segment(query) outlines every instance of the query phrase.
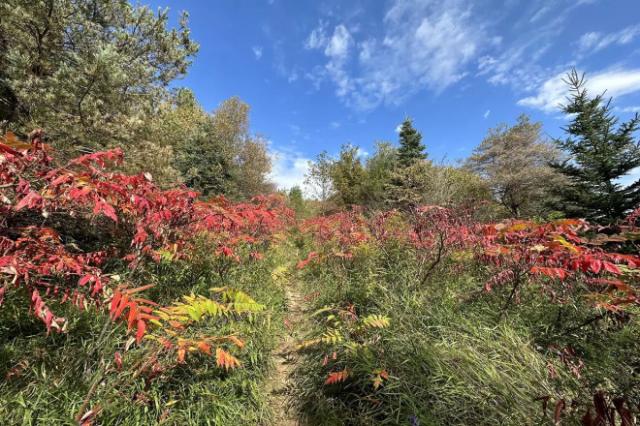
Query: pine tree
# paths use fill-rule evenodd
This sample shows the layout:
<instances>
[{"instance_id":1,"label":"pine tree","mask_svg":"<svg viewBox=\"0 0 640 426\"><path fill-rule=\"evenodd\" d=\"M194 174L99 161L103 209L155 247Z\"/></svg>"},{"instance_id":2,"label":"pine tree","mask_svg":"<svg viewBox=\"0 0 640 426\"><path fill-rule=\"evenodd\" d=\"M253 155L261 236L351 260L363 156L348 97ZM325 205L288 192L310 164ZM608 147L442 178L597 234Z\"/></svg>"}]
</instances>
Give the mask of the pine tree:
<instances>
[{"instance_id":1,"label":"pine tree","mask_svg":"<svg viewBox=\"0 0 640 426\"><path fill-rule=\"evenodd\" d=\"M611 114L611 99L605 102L602 94L589 98L585 85L585 78L574 70L568 75L567 82L571 91L569 102L564 108L564 112L572 116L571 123L564 129L568 136L566 140L558 141L559 146L569 156L564 163L554 165L568 177L572 184L569 189L563 192L564 199L561 207L568 215L582 217L601 223L611 223L623 217L640 202L640 180L626 187L618 180L640 165L640 141L634 140L634 134L640 126L640 116L637 114L628 121L617 126L618 118Z\"/></svg>"},{"instance_id":2,"label":"pine tree","mask_svg":"<svg viewBox=\"0 0 640 426\"><path fill-rule=\"evenodd\" d=\"M421 142L422 136L413 126L411 118L406 118L402 124L400 134L399 132L400 146L398 150L398 160L401 166L405 167L409 166L418 160L423 160L427 158L427 154L424 152L425 147Z\"/></svg>"}]
</instances>

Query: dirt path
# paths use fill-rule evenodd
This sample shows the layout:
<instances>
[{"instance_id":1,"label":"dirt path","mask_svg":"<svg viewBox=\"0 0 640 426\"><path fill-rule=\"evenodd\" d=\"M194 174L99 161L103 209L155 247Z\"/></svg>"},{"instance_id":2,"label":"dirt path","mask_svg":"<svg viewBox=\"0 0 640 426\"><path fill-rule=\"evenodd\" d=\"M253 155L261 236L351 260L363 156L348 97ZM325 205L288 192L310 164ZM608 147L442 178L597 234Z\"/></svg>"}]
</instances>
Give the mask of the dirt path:
<instances>
[{"instance_id":1,"label":"dirt path","mask_svg":"<svg viewBox=\"0 0 640 426\"><path fill-rule=\"evenodd\" d=\"M301 425L294 410L289 409L288 404L293 387L292 378L291 378L297 359L295 348L296 341L299 337L304 318L303 311L303 297L295 283L289 283L285 289L288 306L288 314L285 320L285 324L287 331L275 351L275 371L269 382L270 404L274 413L274 425L281 426L296 426Z\"/></svg>"}]
</instances>

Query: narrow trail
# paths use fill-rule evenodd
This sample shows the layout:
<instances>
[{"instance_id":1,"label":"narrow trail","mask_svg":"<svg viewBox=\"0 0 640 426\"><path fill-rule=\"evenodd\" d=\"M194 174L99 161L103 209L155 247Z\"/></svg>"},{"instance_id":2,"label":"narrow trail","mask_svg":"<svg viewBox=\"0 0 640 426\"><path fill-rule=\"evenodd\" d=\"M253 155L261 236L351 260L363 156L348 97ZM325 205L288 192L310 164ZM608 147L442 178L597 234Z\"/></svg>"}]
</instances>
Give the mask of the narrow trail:
<instances>
[{"instance_id":1,"label":"narrow trail","mask_svg":"<svg viewBox=\"0 0 640 426\"><path fill-rule=\"evenodd\" d=\"M298 356L295 349L296 341L299 337L304 325L304 300L296 282L289 282L285 290L288 308L288 314L285 320L286 332L274 353L275 357L275 366L274 373L269 382L268 387L270 398L270 402L274 415L274 425L281 426L297 426L302 424L294 410L289 408L289 402L293 387L292 376Z\"/></svg>"}]
</instances>

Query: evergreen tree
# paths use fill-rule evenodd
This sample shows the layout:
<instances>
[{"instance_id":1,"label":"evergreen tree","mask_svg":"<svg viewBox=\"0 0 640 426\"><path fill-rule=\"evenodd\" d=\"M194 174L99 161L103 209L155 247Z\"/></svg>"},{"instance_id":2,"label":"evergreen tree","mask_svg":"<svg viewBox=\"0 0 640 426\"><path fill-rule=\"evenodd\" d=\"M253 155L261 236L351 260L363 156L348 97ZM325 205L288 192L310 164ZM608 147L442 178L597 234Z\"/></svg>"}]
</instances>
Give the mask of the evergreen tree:
<instances>
[{"instance_id":1,"label":"evergreen tree","mask_svg":"<svg viewBox=\"0 0 640 426\"><path fill-rule=\"evenodd\" d=\"M102 149L114 146L136 145L145 136L148 119L154 116L156 107L167 97L167 87L177 78L184 76L199 46L191 40L185 13L175 28L170 24L168 10L154 12L149 8L124 1L102 0L3 0L0 5L0 121L2 126L24 136L37 127L42 127L60 152L74 156L89 149Z\"/></svg>"},{"instance_id":2,"label":"evergreen tree","mask_svg":"<svg viewBox=\"0 0 640 426\"><path fill-rule=\"evenodd\" d=\"M422 136L413 126L411 118L406 118L402 124L400 134L399 132L400 146L398 150L398 160L401 166L405 167L409 166L418 160L423 160L427 158L427 154L424 152L425 147L421 142Z\"/></svg>"},{"instance_id":3,"label":"evergreen tree","mask_svg":"<svg viewBox=\"0 0 640 426\"><path fill-rule=\"evenodd\" d=\"M574 70L568 76L567 83L570 87L571 93L568 104L564 108L564 112L572 115L571 123L564 129L568 136L566 140L558 141L558 145L568 154L567 160L555 166L568 177L572 184L568 191L563 191L563 201L561 207L567 214L585 218L602 223L611 223L621 218L640 202L640 180L626 187L618 180L640 165L640 141L634 140L634 134L640 126L640 116L636 115L627 122L617 125L618 119L612 115L610 106L611 100L605 102L602 94L589 98L585 85L585 78Z\"/></svg>"}]
</instances>

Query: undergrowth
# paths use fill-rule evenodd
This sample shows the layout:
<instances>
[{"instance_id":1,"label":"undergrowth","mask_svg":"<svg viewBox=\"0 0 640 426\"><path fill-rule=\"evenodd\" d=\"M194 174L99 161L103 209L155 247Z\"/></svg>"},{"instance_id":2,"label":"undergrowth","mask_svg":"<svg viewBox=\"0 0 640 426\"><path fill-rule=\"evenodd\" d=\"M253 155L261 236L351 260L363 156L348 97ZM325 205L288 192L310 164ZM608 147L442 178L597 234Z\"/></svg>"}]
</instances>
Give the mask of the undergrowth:
<instances>
[{"instance_id":1,"label":"undergrowth","mask_svg":"<svg viewBox=\"0 0 640 426\"><path fill-rule=\"evenodd\" d=\"M0 384L0 418L3 424L37 425L77 424L77 413L96 412L100 424L140 425L157 424L195 425L270 424L270 415L264 383L271 364L270 354L281 333L284 304L284 289L272 279L272 273L285 259L283 253L276 248L270 249L264 259L232 270L222 280L210 263L218 260L203 247L196 264L180 261L163 261L144 273L155 285L152 296L159 302L168 301L190 293L208 295L209 288L230 285L249 294L257 301L266 306L265 310L249 317L236 320L209 319L198 324L194 334L219 335L233 334L243 339L245 346L237 354L242 363L241 368L226 371L217 367L214 359L204 354L194 354L175 368L157 372L157 378L133 369L149 357L148 349L131 347L122 357L124 366L121 371L112 371L114 353L127 346L126 325L115 325L104 311L93 307L83 312L65 305L55 307L69 319L68 333L48 335L37 320L18 304L5 300L7 306L0 311L0 374L8 378Z\"/></svg>"},{"instance_id":2,"label":"undergrowth","mask_svg":"<svg viewBox=\"0 0 640 426\"><path fill-rule=\"evenodd\" d=\"M300 345L302 360L296 371L296 403L300 414L309 425L494 425L553 424L560 420L565 424L584 424L585 412L596 413L591 407L603 395L625 398L628 408L640 403L639 357L638 326L633 306L618 316L594 309L588 297L567 297L560 302L549 300L545 283L529 277L510 305L510 288L506 286L487 291L485 285L492 277L491 267L476 261L470 252L454 251L442 258L424 280L424 258L411 245L394 240L366 238L337 247L339 232L323 241L317 231L308 234L303 251L307 254L299 264L298 279L303 283L311 313L311 330ZM355 333L359 321L370 316L385 317L389 323L364 336ZM327 319L327 312L343 312L340 326ZM604 316L598 321L589 321L595 314ZM360 228L350 227L348 232L356 234Z\"/></svg>"}]
</instances>

